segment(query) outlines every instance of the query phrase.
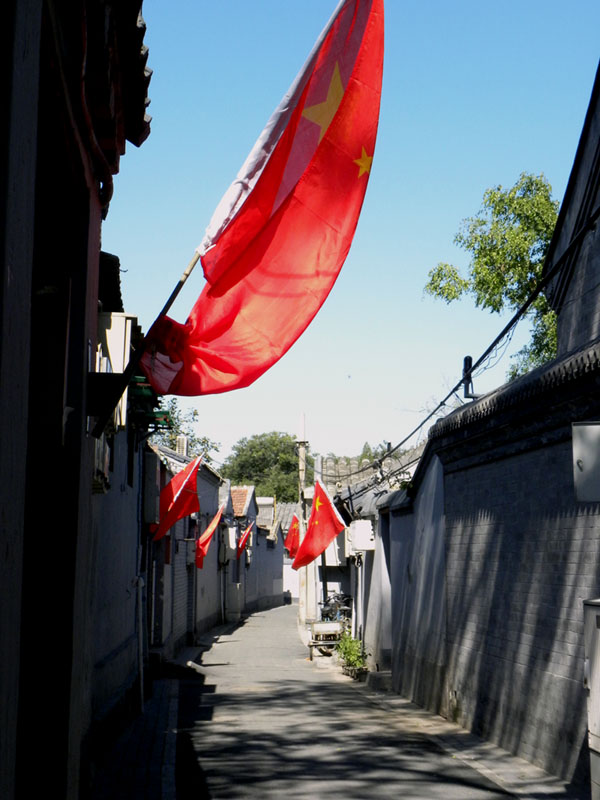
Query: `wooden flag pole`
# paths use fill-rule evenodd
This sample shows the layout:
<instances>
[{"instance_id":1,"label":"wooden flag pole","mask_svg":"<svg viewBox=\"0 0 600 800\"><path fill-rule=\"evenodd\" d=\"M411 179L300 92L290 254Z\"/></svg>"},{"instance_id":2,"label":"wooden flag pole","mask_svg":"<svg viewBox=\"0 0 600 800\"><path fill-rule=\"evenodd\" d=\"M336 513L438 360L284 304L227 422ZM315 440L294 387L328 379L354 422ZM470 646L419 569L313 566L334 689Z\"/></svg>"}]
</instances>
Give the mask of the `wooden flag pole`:
<instances>
[{"instance_id":1,"label":"wooden flag pole","mask_svg":"<svg viewBox=\"0 0 600 800\"><path fill-rule=\"evenodd\" d=\"M110 418L139 365L147 346L147 333L140 345L133 353L126 368L120 376L112 394L107 402L107 406L103 413L99 415L95 426L92 431L92 436L100 438ZM168 312L200 258L199 253L196 252L178 282L153 325Z\"/></svg>"}]
</instances>

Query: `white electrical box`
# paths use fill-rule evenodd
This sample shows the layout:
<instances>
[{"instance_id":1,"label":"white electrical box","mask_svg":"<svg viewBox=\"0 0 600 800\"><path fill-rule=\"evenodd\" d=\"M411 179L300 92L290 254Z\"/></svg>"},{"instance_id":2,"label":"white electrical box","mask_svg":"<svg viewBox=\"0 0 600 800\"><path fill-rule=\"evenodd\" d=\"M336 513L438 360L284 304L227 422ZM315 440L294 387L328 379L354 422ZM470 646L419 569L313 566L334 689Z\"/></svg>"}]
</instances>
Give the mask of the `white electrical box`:
<instances>
[{"instance_id":1,"label":"white electrical box","mask_svg":"<svg viewBox=\"0 0 600 800\"><path fill-rule=\"evenodd\" d=\"M229 560L234 560L237 556L237 527L228 527L225 533L226 551L226 558Z\"/></svg>"},{"instance_id":2,"label":"white electrical box","mask_svg":"<svg viewBox=\"0 0 600 800\"><path fill-rule=\"evenodd\" d=\"M129 361L131 337L134 324L137 322L137 317L128 314L112 312L99 312L98 317L98 340L101 345L103 355L109 358L111 370L105 370L115 373L123 373ZM115 427L120 430L126 427L127 394L128 390L126 388L115 410Z\"/></svg>"},{"instance_id":3,"label":"white electrical box","mask_svg":"<svg viewBox=\"0 0 600 800\"><path fill-rule=\"evenodd\" d=\"M584 685L588 693L588 741L590 752L592 800L600 800L600 599L583 600L584 612Z\"/></svg>"},{"instance_id":4,"label":"white electrical box","mask_svg":"<svg viewBox=\"0 0 600 800\"><path fill-rule=\"evenodd\" d=\"M350 548L352 553L369 551L375 549L375 538L372 523L368 520L356 520L351 522L349 529Z\"/></svg>"},{"instance_id":5,"label":"white electrical box","mask_svg":"<svg viewBox=\"0 0 600 800\"><path fill-rule=\"evenodd\" d=\"M236 622L240 620L243 606L243 592L241 583L228 583L226 593L226 620Z\"/></svg>"},{"instance_id":6,"label":"white electrical box","mask_svg":"<svg viewBox=\"0 0 600 800\"><path fill-rule=\"evenodd\" d=\"M577 500L581 502L600 502L600 422L578 422L572 424L573 468L575 495Z\"/></svg>"},{"instance_id":7,"label":"white electrical box","mask_svg":"<svg viewBox=\"0 0 600 800\"><path fill-rule=\"evenodd\" d=\"M195 559L196 551L195 542L186 541L185 544L187 547L187 552L186 554L187 558L186 562L188 566L195 565Z\"/></svg>"}]
</instances>

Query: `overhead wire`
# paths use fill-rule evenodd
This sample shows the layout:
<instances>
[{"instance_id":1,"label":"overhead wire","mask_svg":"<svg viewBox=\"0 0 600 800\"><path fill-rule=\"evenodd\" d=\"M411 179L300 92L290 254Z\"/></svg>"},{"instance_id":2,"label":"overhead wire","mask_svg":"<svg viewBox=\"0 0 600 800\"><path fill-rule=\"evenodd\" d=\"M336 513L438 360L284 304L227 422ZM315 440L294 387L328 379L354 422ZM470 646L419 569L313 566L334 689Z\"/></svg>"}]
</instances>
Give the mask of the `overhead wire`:
<instances>
[{"instance_id":1,"label":"overhead wire","mask_svg":"<svg viewBox=\"0 0 600 800\"><path fill-rule=\"evenodd\" d=\"M482 374L500 361L504 355L514 335L517 323L522 319L540 294L556 276L567 258L581 242L586 232L594 227L600 215L600 205L591 214L571 240L563 252L540 280L525 302L520 306L500 332L469 369L464 371L461 378L426 416L401 440L383 454L355 470L343 474L344 479L356 476L379 467L412 438L446 405L453 395L464 405L462 398L458 395L458 391L467 381ZM400 467L395 472L389 473L387 477L394 476L405 470ZM323 478L327 481L339 477L325 474ZM359 496L369 489L359 489L354 497ZM213 458L211 462L218 466L219 462ZM501 352L498 346L505 340Z\"/></svg>"},{"instance_id":2,"label":"overhead wire","mask_svg":"<svg viewBox=\"0 0 600 800\"><path fill-rule=\"evenodd\" d=\"M372 469L374 464L380 464L382 460L389 457L411 439L440 409L444 407L452 395L456 395L459 388L475 375L479 375L490 368L491 364L476 372L505 338L509 337L503 348L503 356L514 334L515 326L527 312L540 294L556 276L566 260L581 242L585 234L595 226L600 214L600 205L589 216L561 254L547 270L545 275L539 281L527 299L516 311L501 331L468 370L464 372L462 377L448 393L438 404L414 429L383 456L353 473L346 473L345 479L368 469Z\"/></svg>"}]
</instances>

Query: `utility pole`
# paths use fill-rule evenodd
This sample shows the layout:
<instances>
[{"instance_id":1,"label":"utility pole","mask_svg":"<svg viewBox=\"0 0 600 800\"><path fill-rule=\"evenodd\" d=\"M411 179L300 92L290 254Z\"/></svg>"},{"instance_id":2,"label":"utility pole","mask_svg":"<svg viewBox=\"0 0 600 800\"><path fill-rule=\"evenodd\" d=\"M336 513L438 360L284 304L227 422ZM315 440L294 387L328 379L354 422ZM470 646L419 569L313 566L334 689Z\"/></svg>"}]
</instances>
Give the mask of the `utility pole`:
<instances>
[{"instance_id":1,"label":"utility pole","mask_svg":"<svg viewBox=\"0 0 600 800\"><path fill-rule=\"evenodd\" d=\"M304 424L304 415L302 415L301 435L302 439L297 443L298 447L298 468L299 472L298 489L300 509L299 532L299 537L301 543L303 541L306 529L306 514L305 491L306 469L306 446ZM301 624L306 623L308 602L307 569L303 567L299 572L299 619Z\"/></svg>"}]
</instances>

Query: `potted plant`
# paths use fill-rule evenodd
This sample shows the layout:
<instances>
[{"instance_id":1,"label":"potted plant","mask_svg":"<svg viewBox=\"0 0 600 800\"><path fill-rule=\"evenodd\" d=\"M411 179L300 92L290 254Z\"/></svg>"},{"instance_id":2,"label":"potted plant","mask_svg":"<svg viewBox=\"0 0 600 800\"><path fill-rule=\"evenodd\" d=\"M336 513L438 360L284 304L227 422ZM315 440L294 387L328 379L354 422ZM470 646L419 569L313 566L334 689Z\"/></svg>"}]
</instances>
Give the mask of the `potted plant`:
<instances>
[{"instance_id":1,"label":"potted plant","mask_svg":"<svg viewBox=\"0 0 600 800\"><path fill-rule=\"evenodd\" d=\"M367 654L364 650L362 643L359 639L354 639L349 632L344 632L335 648L342 662L342 672L358 680L364 680L368 671L366 665Z\"/></svg>"}]
</instances>

